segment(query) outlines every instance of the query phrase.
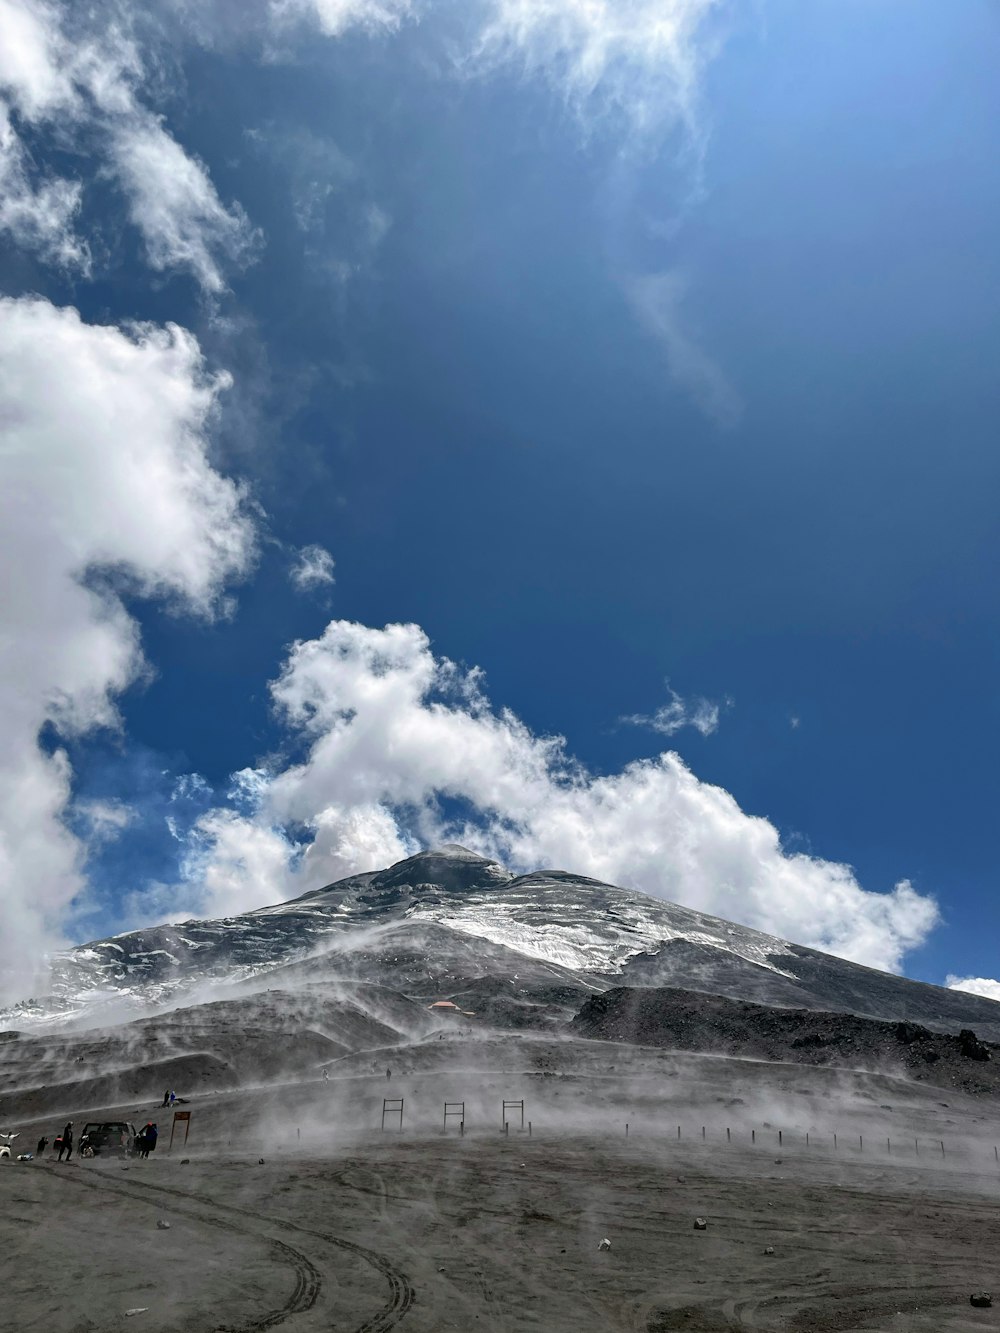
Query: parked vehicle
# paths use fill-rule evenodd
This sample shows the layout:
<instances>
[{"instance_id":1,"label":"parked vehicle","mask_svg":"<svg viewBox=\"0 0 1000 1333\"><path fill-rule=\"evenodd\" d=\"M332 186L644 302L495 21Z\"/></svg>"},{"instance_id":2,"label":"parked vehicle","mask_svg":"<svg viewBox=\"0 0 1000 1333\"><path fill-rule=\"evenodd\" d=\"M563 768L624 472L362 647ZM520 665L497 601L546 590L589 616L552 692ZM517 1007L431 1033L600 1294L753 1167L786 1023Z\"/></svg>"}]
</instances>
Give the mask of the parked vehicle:
<instances>
[{"instance_id":1,"label":"parked vehicle","mask_svg":"<svg viewBox=\"0 0 1000 1333\"><path fill-rule=\"evenodd\" d=\"M88 1122L84 1127L79 1143L79 1156L90 1158L100 1155L130 1156L134 1148L136 1133L134 1125L129 1122Z\"/></svg>"}]
</instances>

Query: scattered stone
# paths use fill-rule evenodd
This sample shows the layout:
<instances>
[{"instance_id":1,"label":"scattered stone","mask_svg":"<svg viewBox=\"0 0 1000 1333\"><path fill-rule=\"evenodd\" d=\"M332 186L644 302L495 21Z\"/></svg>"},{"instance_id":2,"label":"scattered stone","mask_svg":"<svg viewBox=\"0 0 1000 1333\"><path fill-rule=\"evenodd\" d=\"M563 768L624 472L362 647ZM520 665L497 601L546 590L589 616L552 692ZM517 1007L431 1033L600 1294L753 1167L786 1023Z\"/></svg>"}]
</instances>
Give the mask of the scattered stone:
<instances>
[{"instance_id":1,"label":"scattered stone","mask_svg":"<svg viewBox=\"0 0 1000 1333\"><path fill-rule=\"evenodd\" d=\"M763 1251L764 1256L773 1256L775 1253L775 1248L772 1246L766 1246Z\"/></svg>"},{"instance_id":2,"label":"scattered stone","mask_svg":"<svg viewBox=\"0 0 1000 1333\"><path fill-rule=\"evenodd\" d=\"M187 1158L183 1159L181 1159L180 1164L183 1165L189 1164L191 1159Z\"/></svg>"},{"instance_id":3,"label":"scattered stone","mask_svg":"<svg viewBox=\"0 0 1000 1333\"><path fill-rule=\"evenodd\" d=\"M599 1244L598 1249L601 1251L610 1250L611 1246L611 1242L608 1238L604 1238Z\"/></svg>"},{"instance_id":4,"label":"scattered stone","mask_svg":"<svg viewBox=\"0 0 1000 1333\"><path fill-rule=\"evenodd\" d=\"M261 1165L265 1164L265 1159L261 1158L259 1159L258 1160L258 1164Z\"/></svg>"},{"instance_id":5,"label":"scattered stone","mask_svg":"<svg viewBox=\"0 0 1000 1333\"><path fill-rule=\"evenodd\" d=\"M701 1217L698 1217L694 1220L693 1229L698 1230L706 1230L708 1225L707 1220Z\"/></svg>"},{"instance_id":6,"label":"scattered stone","mask_svg":"<svg viewBox=\"0 0 1000 1333\"><path fill-rule=\"evenodd\" d=\"M992 1304L992 1298L990 1293L984 1292L975 1293L970 1296L970 1303L973 1307L980 1308L991 1308Z\"/></svg>"},{"instance_id":7,"label":"scattered stone","mask_svg":"<svg viewBox=\"0 0 1000 1333\"><path fill-rule=\"evenodd\" d=\"M126 1317L131 1317L148 1311L149 1307L137 1307L128 1309L124 1313Z\"/></svg>"},{"instance_id":8,"label":"scattered stone","mask_svg":"<svg viewBox=\"0 0 1000 1333\"><path fill-rule=\"evenodd\" d=\"M165 1230L170 1229L171 1224L167 1221L162 1219L158 1219L156 1225L158 1230Z\"/></svg>"},{"instance_id":9,"label":"scattered stone","mask_svg":"<svg viewBox=\"0 0 1000 1333\"><path fill-rule=\"evenodd\" d=\"M775 1164L779 1165L783 1163L783 1159L779 1158L775 1160Z\"/></svg>"}]
</instances>

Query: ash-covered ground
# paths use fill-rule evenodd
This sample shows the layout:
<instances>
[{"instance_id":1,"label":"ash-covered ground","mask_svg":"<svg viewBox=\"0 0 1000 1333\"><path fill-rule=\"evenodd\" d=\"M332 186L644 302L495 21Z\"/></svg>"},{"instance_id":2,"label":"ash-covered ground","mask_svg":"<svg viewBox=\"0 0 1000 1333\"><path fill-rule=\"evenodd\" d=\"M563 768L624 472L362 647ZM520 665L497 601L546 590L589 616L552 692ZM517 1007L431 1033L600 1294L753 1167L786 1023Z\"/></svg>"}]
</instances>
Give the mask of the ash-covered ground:
<instances>
[{"instance_id":1,"label":"ash-covered ground","mask_svg":"<svg viewBox=\"0 0 1000 1333\"><path fill-rule=\"evenodd\" d=\"M401 1046L356 1051L311 1079L191 1096L191 1140L168 1151L169 1115L149 1101L110 1107L66 1104L60 1091L46 1111L16 1125L26 1146L67 1119L155 1119L166 1133L149 1161L0 1162L5 1273L0 1328L58 1333L153 1330L436 1330L739 1330L980 1330L1000 1327L1000 1310L971 1308L971 1293L1000 1289L1000 1164L995 1157L1000 1121L992 1099L940 1091L902 1077L683 1053L532 1034L471 1037L458 1028ZM443 1102L465 1102L464 1136L453 1118L443 1133ZM384 1098L403 1099L403 1127L391 1114L380 1130Z\"/></svg>"}]
</instances>

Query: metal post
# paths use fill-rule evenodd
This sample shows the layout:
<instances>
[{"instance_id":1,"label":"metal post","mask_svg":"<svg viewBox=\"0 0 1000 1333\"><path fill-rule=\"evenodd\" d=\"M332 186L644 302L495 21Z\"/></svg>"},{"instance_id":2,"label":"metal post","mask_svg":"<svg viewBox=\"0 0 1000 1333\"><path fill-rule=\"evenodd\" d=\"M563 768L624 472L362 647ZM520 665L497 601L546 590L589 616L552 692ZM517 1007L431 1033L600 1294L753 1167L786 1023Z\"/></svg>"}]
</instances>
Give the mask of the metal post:
<instances>
[{"instance_id":1,"label":"metal post","mask_svg":"<svg viewBox=\"0 0 1000 1333\"><path fill-rule=\"evenodd\" d=\"M677 1126L677 1134L678 1142L681 1138L681 1126Z\"/></svg>"},{"instance_id":2,"label":"metal post","mask_svg":"<svg viewBox=\"0 0 1000 1333\"><path fill-rule=\"evenodd\" d=\"M782 1132L779 1128L778 1134L778 1138L779 1144L780 1147L782 1144Z\"/></svg>"},{"instance_id":3,"label":"metal post","mask_svg":"<svg viewBox=\"0 0 1000 1333\"><path fill-rule=\"evenodd\" d=\"M752 1139L752 1143L755 1143L755 1131L756 1130L752 1129L751 1134Z\"/></svg>"},{"instance_id":4,"label":"metal post","mask_svg":"<svg viewBox=\"0 0 1000 1333\"><path fill-rule=\"evenodd\" d=\"M727 1138L727 1142L731 1142L731 1132L728 1126L726 1130Z\"/></svg>"}]
</instances>

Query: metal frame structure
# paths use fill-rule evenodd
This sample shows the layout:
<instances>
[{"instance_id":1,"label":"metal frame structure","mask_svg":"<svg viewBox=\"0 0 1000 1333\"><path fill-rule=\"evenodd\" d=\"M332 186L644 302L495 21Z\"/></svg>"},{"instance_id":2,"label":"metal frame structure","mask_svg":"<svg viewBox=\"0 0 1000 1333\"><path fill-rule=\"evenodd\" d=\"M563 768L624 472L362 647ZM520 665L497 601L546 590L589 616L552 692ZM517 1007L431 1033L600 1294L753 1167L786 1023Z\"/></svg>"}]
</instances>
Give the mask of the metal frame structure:
<instances>
[{"instance_id":1,"label":"metal frame structure","mask_svg":"<svg viewBox=\"0 0 1000 1333\"><path fill-rule=\"evenodd\" d=\"M402 1132L403 1126L404 1104L404 1098L395 1098L393 1099L383 1099L382 1115L381 1120L381 1129L384 1131L386 1127L386 1119L387 1115L394 1116L398 1114L399 1118L399 1132Z\"/></svg>"},{"instance_id":2,"label":"metal frame structure","mask_svg":"<svg viewBox=\"0 0 1000 1333\"><path fill-rule=\"evenodd\" d=\"M517 1111L520 1115L520 1125L518 1126L519 1132L523 1132L525 1128L524 1107L524 1099L516 1100L504 1099L502 1103L502 1124L506 1132L507 1127L509 1122L508 1117L508 1111Z\"/></svg>"},{"instance_id":3,"label":"metal frame structure","mask_svg":"<svg viewBox=\"0 0 1000 1333\"><path fill-rule=\"evenodd\" d=\"M449 1119L458 1119L459 1123L459 1131L460 1135L464 1136L465 1115L465 1102L448 1102L444 1102L443 1125L443 1132L447 1133Z\"/></svg>"}]
</instances>

